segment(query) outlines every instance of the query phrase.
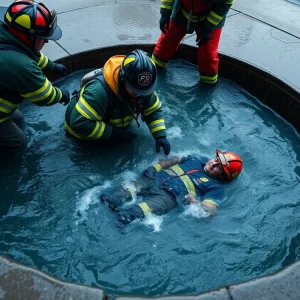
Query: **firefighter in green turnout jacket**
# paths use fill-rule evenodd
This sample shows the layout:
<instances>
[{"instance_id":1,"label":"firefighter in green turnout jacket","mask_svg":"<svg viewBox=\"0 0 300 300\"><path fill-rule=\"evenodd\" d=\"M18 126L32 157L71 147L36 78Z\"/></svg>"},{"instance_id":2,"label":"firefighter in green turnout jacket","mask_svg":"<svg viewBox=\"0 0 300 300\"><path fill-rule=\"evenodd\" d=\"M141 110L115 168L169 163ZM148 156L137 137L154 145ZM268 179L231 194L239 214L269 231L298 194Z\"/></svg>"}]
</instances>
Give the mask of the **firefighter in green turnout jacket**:
<instances>
[{"instance_id":1,"label":"firefighter in green turnout jacket","mask_svg":"<svg viewBox=\"0 0 300 300\"><path fill-rule=\"evenodd\" d=\"M170 151L170 145L166 137L166 129L162 111L162 105L155 91L156 81L156 68L154 63L148 55L148 54L141 50L135 50L126 55L117 55L112 57L107 61L102 69L96 70L95 75L84 84L79 93L73 97L66 110L65 122L65 126L70 135L83 140L100 140L104 141L109 140L115 140L123 142L131 142L137 137L130 127L134 118L139 127L138 116L141 115L143 121L145 121L156 142L156 149L158 153L161 146L167 156Z\"/></svg>"},{"instance_id":2,"label":"firefighter in green turnout jacket","mask_svg":"<svg viewBox=\"0 0 300 300\"><path fill-rule=\"evenodd\" d=\"M42 70L48 70L61 75L66 75L67 70L63 65L54 63L43 54L40 51L48 40L58 40L62 35L61 29L57 24L57 17L55 11L51 12L41 3L25 0L27 1L16 1L8 7L0 7L0 64L1 68L0 77L0 147L15 147L23 144L26 140L26 136L22 130L23 116L18 109L23 99L40 106L49 106L60 102L66 105L69 101L69 92L54 87L44 75Z\"/></svg>"}]
</instances>

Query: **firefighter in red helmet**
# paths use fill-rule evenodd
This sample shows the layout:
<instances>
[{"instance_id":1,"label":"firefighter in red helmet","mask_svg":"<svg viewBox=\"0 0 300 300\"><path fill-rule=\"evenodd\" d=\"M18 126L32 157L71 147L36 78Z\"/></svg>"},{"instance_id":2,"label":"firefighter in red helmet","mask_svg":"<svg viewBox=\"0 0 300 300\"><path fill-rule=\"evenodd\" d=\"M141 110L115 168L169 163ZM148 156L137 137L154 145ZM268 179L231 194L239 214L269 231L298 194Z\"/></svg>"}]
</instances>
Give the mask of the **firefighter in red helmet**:
<instances>
[{"instance_id":1,"label":"firefighter in red helmet","mask_svg":"<svg viewBox=\"0 0 300 300\"><path fill-rule=\"evenodd\" d=\"M196 32L196 43L198 47L197 54L200 77L200 81L210 84L215 84L218 79L218 69L219 61L217 52L221 34L227 14L234 0L161 0L161 8L160 10L161 16L159 24L162 33L156 44L152 57L158 67L166 67L168 62L176 51L181 41L187 33L191 33Z\"/></svg>"},{"instance_id":2,"label":"firefighter in red helmet","mask_svg":"<svg viewBox=\"0 0 300 300\"><path fill-rule=\"evenodd\" d=\"M157 163L145 170L142 177L129 188L125 188L124 186L114 187L105 191L100 196L100 200L107 203L112 210L118 212L118 220L124 224L128 224L134 220L143 218L151 213L159 215L165 214L182 203L186 205L194 204L201 205L204 210L210 215L214 215L222 199L223 190L226 183L232 182L241 173L243 165L242 159L236 154L232 152L222 152L217 149L215 157L209 160L203 157L188 156L183 158L175 157ZM128 208L128 204L123 207L124 202L132 201L135 196L142 201Z\"/></svg>"},{"instance_id":3,"label":"firefighter in red helmet","mask_svg":"<svg viewBox=\"0 0 300 300\"><path fill-rule=\"evenodd\" d=\"M43 73L44 70L51 71L62 76L67 75L67 69L62 65L53 62L40 51L48 40L57 40L61 38L62 34L61 28L57 24L57 16L55 11L50 11L44 4L29 0L16 0L8 7L0 7L0 63L1 67L0 78L0 148L7 148L15 147L25 143L26 137L22 129L22 125L24 119L22 114L18 109L23 99L40 106L49 106L58 103L62 103L66 105L69 101L69 91L57 88L52 85Z\"/></svg>"}]
</instances>

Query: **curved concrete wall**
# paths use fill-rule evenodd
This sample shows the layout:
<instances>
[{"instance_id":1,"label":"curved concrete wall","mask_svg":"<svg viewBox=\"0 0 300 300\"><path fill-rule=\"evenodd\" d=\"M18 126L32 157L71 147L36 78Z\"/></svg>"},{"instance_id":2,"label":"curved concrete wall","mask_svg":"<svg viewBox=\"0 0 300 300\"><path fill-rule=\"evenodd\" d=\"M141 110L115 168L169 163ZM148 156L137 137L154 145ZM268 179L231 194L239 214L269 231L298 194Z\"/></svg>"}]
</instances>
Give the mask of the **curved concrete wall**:
<instances>
[{"instance_id":1,"label":"curved concrete wall","mask_svg":"<svg viewBox=\"0 0 300 300\"><path fill-rule=\"evenodd\" d=\"M224 54L219 54L220 60L220 76L232 80L256 97L265 104L275 111L294 126L299 133L300 131L300 93L286 83L272 75L250 64L246 63ZM102 67L109 57L119 54L125 54L135 49L142 49L151 54L155 45L143 44L137 44L133 45L120 45L83 52L57 60L66 65L70 71L74 71L83 69L96 68ZM182 43L173 59L183 58L192 63L197 64L197 56L196 54L197 48Z\"/></svg>"}]
</instances>

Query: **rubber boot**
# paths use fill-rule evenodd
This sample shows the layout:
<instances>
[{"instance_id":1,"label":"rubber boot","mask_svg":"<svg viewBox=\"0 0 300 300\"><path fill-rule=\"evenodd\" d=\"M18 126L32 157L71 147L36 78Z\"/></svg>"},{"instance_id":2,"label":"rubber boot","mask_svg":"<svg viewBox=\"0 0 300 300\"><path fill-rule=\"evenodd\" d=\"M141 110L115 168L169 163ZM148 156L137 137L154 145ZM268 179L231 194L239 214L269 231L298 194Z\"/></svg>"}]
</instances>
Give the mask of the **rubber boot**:
<instances>
[{"instance_id":1,"label":"rubber boot","mask_svg":"<svg viewBox=\"0 0 300 300\"><path fill-rule=\"evenodd\" d=\"M144 218L144 213L142 209L138 205L134 205L128 209L122 209L118 214L118 221L126 225L137 219L141 219Z\"/></svg>"}]
</instances>

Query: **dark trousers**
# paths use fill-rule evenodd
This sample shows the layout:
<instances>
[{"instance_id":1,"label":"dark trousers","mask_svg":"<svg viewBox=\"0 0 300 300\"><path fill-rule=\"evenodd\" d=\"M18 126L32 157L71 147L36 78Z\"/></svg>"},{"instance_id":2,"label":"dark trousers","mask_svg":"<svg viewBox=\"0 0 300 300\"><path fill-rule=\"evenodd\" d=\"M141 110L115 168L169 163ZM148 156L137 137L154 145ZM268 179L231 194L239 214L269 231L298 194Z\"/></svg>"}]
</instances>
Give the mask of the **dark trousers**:
<instances>
[{"instance_id":1,"label":"dark trousers","mask_svg":"<svg viewBox=\"0 0 300 300\"><path fill-rule=\"evenodd\" d=\"M131 208L138 212L141 207L145 215L149 212L153 213L157 215L162 215L167 213L173 209L177 206L177 202L175 198L161 187L159 183L152 179L147 177L141 177L139 181L134 184L136 188L136 196L142 198L142 201L132 206ZM101 200L108 202L111 208L118 211L121 210L120 208L124 203L132 200L132 195L129 189L125 189L122 185L112 190L108 191L100 196ZM145 207L143 203L151 210L146 212L144 209Z\"/></svg>"},{"instance_id":2,"label":"dark trousers","mask_svg":"<svg viewBox=\"0 0 300 300\"><path fill-rule=\"evenodd\" d=\"M24 118L22 113L18 110L17 110L13 113L12 113L9 119L3 122L0 122L0 147L6 148L10 148L17 147L25 143L26 141L26 137L22 129L24 126Z\"/></svg>"}]
</instances>

